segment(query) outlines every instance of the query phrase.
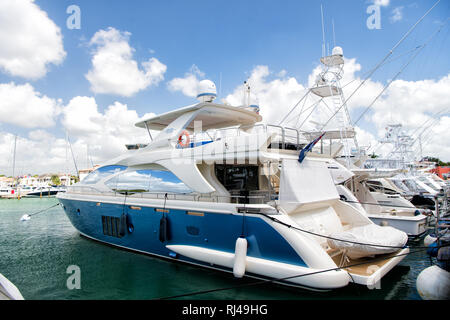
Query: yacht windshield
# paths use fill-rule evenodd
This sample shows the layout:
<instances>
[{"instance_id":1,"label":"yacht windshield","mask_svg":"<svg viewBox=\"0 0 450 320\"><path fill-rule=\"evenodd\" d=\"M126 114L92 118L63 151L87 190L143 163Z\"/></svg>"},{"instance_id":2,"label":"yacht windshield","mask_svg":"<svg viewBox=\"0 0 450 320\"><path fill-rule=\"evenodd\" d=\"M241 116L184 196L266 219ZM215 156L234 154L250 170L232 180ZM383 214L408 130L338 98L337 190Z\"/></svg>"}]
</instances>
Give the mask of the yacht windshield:
<instances>
[{"instance_id":1,"label":"yacht windshield","mask_svg":"<svg viewBox=\"0 0 450 320\"><path fill-rule=\"evenodd\" d=\"M113 165L111 166L106 166L99 168L96 170L92 172L82 180L83 185L84 184L94 184L107 177L108 176L127 169L127 167L125 166Z\"/></svg>"},{"instance_id":2,"label":"yacht windshield","mask_svg":"<svg viewBox=\"0 0 450 320\"><path fill-rule=\"evenodd\" d=\"M105 184L114 191L121 192L134 192L132 193L141 192L166 193L192 193L193 191L171 172L160 170L152 170L149 169L145 170L128 171L120 174L108 180Z\"/></svg>"}]
</instances>

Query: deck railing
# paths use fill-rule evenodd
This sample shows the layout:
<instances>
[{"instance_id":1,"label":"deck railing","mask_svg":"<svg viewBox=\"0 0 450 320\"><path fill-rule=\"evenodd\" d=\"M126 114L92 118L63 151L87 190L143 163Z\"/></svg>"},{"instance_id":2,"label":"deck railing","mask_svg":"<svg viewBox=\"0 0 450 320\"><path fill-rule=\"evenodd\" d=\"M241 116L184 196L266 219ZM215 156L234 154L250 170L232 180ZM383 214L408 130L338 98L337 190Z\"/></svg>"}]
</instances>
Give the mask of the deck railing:
<instances>
[{"instance_id":1,"label":"deck railing","mask_svg":"<svg viewBox=\"0 0 450 320\"><path fill-rule=\"evenodd\" d=\"M251 134L257 134L264 133L270 135L274 134L271 143L270 148L277 149L299 150L309 142L300 130L294 128L278 126L279 125L263 124L258 124L254 125L242 125L238 127L234 127L219 129L213 129L200 132L195 132L190 137L190 142L195 145L205 141L214 141L231 136L238 137L242 135L242 133Z\"/></svg>"},{"instance_id":2,"label":"deck railing","mask_svg":"<svg viewBox=\"0 0 450 320\"><path fill-rule=\"evenodd\" d=\"M136 192L123 190L119 191L114 190L108 191L104 190L100 190L94 187L82 185L78 186L74 185L67 188L68 193L87 195L96 195L116 197L126 197L131 199L135 198L144 199L165 199L167 194L167 200L193 201L200 202L232 203L265 204L272 200L276 200L277 196L273 192L261 190L250 191L248 195L243 195L237 190L230 191L230 195L224 195L189 193L191 194L179 193L145 192Z\"/></svg>"}]
</instances>

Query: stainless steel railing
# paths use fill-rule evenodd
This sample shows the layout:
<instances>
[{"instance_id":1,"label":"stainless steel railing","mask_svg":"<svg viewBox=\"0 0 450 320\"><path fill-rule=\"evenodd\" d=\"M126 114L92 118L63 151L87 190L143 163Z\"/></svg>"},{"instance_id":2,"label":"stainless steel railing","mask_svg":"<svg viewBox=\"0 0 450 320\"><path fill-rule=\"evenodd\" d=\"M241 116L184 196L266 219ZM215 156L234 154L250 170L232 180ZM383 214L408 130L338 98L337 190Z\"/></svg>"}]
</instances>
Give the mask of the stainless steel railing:
<instances>
[{"instance_id":1,"label":"stainless steel railing","mask_svg":"<svg viewBox=\"0 0 450 320\"><path fill-rule=\"evenodd\" d=\"M236 127L209 130L196 133L190 136L190 142L194 144L209 140L215 141L224 138L232 136L241 136L241 133L244 132L249 134L262 132L266 134L275 134L272 140L271 148L287 149L288 148L292 150L294 148L298 150L309 142L304 136L302 132L294 128L284 127L278 125L264 124L260 123L255 125L243 125ZM249 128L251 132L248 132Z\"/></svg>"},{"instance_id":2,"label":"stainless steel railing","mask_svg":"<svg viewBox=\"0 0 450 320\"><path fill-rule=\"evenodd\" d=\"M239 190L232 190L229 195L200 194L196 193L187 194L179 193L147 192L132 192L127 194L125 190L117 191L113 190L109 191L100 190L94 187L82 185L82 186L73 185L67 188L67 193L86 195L96 195L116 197L139 198L142 199L165 199L167 194L167 200L193 201L200 202L233 203L265 204L272 200L275 200L276 196L273 192L261 190L250 191L248 195L241 195Z\"/></svg>"}]
</instances>

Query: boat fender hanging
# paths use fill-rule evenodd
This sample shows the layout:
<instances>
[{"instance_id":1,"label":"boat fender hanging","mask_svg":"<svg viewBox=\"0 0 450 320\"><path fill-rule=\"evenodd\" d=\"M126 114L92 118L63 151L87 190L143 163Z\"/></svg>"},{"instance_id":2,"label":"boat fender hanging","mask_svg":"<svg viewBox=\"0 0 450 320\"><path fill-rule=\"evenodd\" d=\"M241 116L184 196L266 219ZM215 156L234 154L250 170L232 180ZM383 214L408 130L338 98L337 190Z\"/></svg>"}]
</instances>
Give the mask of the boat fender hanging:
<instances>
[{"instance_id":1,"label":"boat fender hanging","mask_svg":"<svg viewBox=\"0 0 450 320\"><path fill-rule=\"evenodd\" d=\"M237 278L242 278L245 273L246 265L247 248L248 244L246 239L242 237L239 237L236 241L235 248L235 252L233 268L233 275Z\"/></svg>"},{"instance_id":2,"label":"boat fender hanging","mask_svg":"<svg viewBox=\"0 0 450 320\"><path fill-rule=\"evenodd\" d=\"M134 229L134 225L133 225L131 216L130 214L126 214L126 224L128 232L129 233L133 233Z\"/></svg>"},{"instance_id":3,"label":"boat fender hanging","mask_svg":"<svg viewBox=\"0 0 450 320\"><path fill-rule=\"evenodd\" d=\"M125 236L126 230L125 232L126 226L126 215L127 214L123 213L120 218L120 226L119 233L120 237L121 237Z\"/></svg>"},{"instance_id":4,"label":"boat fender hanging","mask_svg":"<svg viewBox=\"0 0 450 320\"><path fill-rule=\"evenodd\" d=\"M450 272L443 269L436 265L434 265L425 269L417 276L416 285L417 290L420 296L424 300L446 300L450 299Z\"/></svg>"},{"instance_id":5,"label":"boat fender hanging","mask_svg":"<svg viewBox=\"0 0 450 320\"><path fill-rule=\"evenodd\" d=\"M185 130L183 130L180 135L178 139L178 145L183 148L188 147L190 145L190 141L189 132L188 132ZM183 141L184 139L184 143Z\"/></svg>"},{"instance_id":6,"label":"boat fender hanging","mask_svg":"<svg viewBox=\"0 0 450 320\"><path fill-rule=\"evenodd\" d=\"M161 242L165 242L169 240L170 239L169 230L169 222L167 217L165 216L163 216L160 220L159 235L159 239Z\"/></svg>"}]
</instances>

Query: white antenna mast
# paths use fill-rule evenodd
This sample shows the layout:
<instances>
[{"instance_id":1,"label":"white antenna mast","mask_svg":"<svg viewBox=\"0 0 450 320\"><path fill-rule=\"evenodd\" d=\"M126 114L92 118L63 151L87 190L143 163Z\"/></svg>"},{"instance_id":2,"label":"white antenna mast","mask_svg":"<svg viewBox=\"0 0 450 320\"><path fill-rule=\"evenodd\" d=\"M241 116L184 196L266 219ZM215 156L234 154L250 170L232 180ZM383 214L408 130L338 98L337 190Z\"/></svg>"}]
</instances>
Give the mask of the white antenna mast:
<instances>
[{"instance_id":1,"label":"white antenna mast","mask_svg":"<svg viewBox=\"0 0 450 320\"><path fill-rule=\"evenodd\" d=\"M326 56L325 55L325 38L324 25L323 10L322 3L321 6L321 12L322 28L322 35L323 39L322 46L322 57Z\"/></svg>"},{"instance_id":2,"label":"white antenna mast","mask_svg":"<svg viewBox=\"0 0 450 320\"><path fill-rule=\"evenodd\" d=\"M219 90L218 94L220 98L221 97L221 93L222 81L222 72L220 72L219 79Z\"/></svg>"},{"instance_id":3,"label":"white antenna mast","mask_svg":"<svg viewBox=\"0 0 450 320\"><path fill-rule=\"evenodd\" d=\"M334 19L332 19L332 23L333 35L333 40L334 46L332 47L336 47L336 43L335 32Z\"/></svg>"},{"instance_id":4,"label":"white antenna mast","mask_svg":"<svg viewBox=\"0 0 450 320\"><path fill-rule=\"evenodd\" d=\"M68 160L69 162L68 157L68 134L66 129L65 136L66 143L65 152L65 169L66 175L68 175L70 170L69 171ZM70 177L69 180L70 182Z\"/></svg>"},{"instance_id":5,"label":"white antenna mast","mask_svg":"<svg viewBox=\"0 0 450 320\"><path fill-rule=\"evenodd\" d=\"M250 86L248 82L249 81L244 81L244 92L243 101L243 105L248 107L250 104Z\"/></svg>"},{"instance_id":6,"label":"white antenna mast","mask_svg":"<svg viewBox=\"0 0 450 320\"><path fill-rule=\"evenodd\" d=\"M13 167L12 171L13 183L15 182L15 170L16 154L16 149L17 139L17 135L15 135L14 140L14 144L13 161Z\"/></svg>"}]
</instances>

